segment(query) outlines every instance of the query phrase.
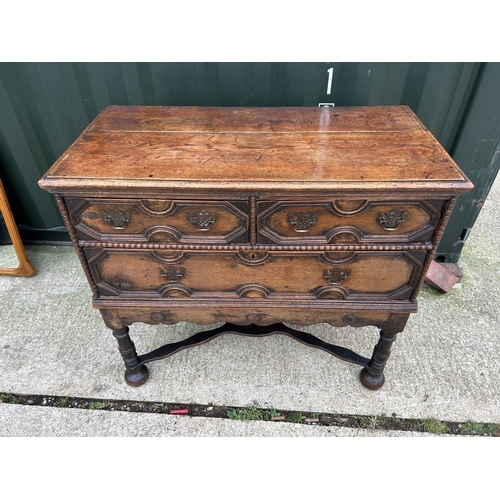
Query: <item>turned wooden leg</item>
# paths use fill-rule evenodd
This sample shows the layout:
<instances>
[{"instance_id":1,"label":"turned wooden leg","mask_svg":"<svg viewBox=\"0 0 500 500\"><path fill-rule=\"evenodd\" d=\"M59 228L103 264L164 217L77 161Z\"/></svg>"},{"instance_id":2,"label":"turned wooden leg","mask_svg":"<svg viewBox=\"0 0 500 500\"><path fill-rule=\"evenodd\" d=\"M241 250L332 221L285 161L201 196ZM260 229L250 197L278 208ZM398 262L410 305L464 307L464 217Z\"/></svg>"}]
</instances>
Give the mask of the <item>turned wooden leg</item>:
<instances>
[{"instance_id":1,"label":"turned wooden leg","mask_svg":"<svg viewBox=\"0 0 500 500\"><path fill-rule=\"evenodd\" d=\"M140 365L135 347L135 346L129 335L129 331L128 327L121 327L123 328L113 330L113 336L117 339L119 350L123 358L126 368L124 376L125 380L128 385L136 387L142 385L148 380L149 372L145 365Z\"/></svg>"},{"instance_id":2,"label":"turned wooden leg","mask_svg":"<svg viewBox=\"0 0 500 500\"><path fill-rule=\"evenodd\" d=\"M146 366L140 364L134 344L129 335L129 331L128 327L122 324L118 311L111 309L101 309L100 312L107 327L113 331L113 335L117 340L119 349L125 364L126 369L124 377L127 384L136 387L142 385L148 380L149 372Z\"/></svg>"},{"instance_id":3,"label":"turned wooden leg","mask_svg":"<svg viewBox=\"0 0 500 500\"><path fill-rule=\"evenodd\" d=\"M378 342L374 349L372 356L368 365L361 370L360 375L360 382L367 388L373 390L379 390L385 383L384 369L390 355L392 345L398 334L403 330L409 315L399 315L391 318L387 328L380 331L380 337Z\"/></svg>"},{"instance_id":4,"label":"turned wooden leg","mask_svg":"<svg viewBox=\"0 0 500 500\"><path fill-rule=\"evenodd\" d=\"M389 357L392 344L397 337L397 333L391 333L383 329L380 333L380 337L379 341L375 347L369 365L361 370L360 377L361 382L367 389L376 390L381 388L385 381L385 377L383 371Z\"/></svg>"}]
</instances>

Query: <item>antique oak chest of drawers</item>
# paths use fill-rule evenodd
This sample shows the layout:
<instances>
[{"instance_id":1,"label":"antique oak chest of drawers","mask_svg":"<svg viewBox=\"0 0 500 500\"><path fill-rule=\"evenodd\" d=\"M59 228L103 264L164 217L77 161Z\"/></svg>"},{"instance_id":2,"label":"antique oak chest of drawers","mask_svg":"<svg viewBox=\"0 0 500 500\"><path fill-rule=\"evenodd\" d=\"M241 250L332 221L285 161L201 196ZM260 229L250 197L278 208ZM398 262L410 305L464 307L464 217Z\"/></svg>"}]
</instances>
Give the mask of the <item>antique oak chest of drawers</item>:
<instances>
[{"instance_id":1,"label":"antique oak chest of drawers","mask_svg":"<svg viewBox=\"0 0 500 500\"><path fill-rule=\"evenodd\" d=\"M471 183L408 107L260 108L159 107L111 106L103 110L39 182L41 187L54 194L93 293L93 303L115 336L126 367L125 381L138 387L148 379L147 363L229 332L248 335L288 334L300 341L362 366L360 380L366 388L377 389L384 384L384 367L397 334L403 330L410 313L417 312L417 296L457 196L473 188ZM138 355L128 332L133 322L174 324L180 320L205 325L224 322L222 327L204 330L181 342L167 344L149 353ZM337 327L375 325L381 332L370 359L284 324L302 325L327 322Z\"/></svg>"}]
</instances>

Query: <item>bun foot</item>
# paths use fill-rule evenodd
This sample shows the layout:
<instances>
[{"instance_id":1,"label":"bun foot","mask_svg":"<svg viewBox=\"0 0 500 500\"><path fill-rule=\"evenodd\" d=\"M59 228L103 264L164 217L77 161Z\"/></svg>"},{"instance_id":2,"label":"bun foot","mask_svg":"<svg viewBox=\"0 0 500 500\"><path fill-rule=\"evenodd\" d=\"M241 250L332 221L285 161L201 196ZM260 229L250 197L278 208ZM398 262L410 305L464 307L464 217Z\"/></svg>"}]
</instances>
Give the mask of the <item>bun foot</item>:
<instances>
[{"instance_id":1,"label":"bun foot","mask_svg":"<svg viewBox=\"0 0 500 500\"><path fill-rule=\"evenodd\" d=\"M370 375L370 374L365 366L360 373L360 380L363 386L371 390L378 390L383 386L385 381L385 377L383 373L382 373L377 377Z\"/></svg>"},{"instance_id":2,"label":"bun foot","mask_svg":"<svg viewBox=\"0 0 500 500\"><path fill-rule=\"evenodd\" d=\"M148 368L143 364L137 372L131 372L126 369L124 376L126 382L129 386L136 387L143 385L147 381L149 377L149 372Z\"/></svg>"}]
</instances>

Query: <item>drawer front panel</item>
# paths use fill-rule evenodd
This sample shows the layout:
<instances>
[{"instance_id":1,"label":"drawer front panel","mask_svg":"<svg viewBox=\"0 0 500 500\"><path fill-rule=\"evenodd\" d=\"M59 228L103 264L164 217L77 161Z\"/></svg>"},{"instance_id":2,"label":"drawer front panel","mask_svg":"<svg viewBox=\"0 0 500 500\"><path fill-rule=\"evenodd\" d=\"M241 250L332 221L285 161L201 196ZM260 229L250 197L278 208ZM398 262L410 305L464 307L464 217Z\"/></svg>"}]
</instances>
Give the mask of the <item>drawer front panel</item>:
<instances>
[{"instance_id":1,"label":"drawer front panel","mask_svg":"<svg viewBox=\"0 0 500 500\"><path fill-rule=\"evenodd\" d=\"M349 300L408 300L418 278L426 252L313 252L309 253L285 252L222 252L218 253L170 251L130 251L85 249L92 273L101 294L125 297L211 298L252 299L275 298Z\"/></svg>"},{"instance_id":2,"label":"drawer front panel","mask_svg":"<svg viewBox=\"0 0 500 500\"><path fill-rule=\"evenodd\" d=\"M358 243L429 241L438 221L444 201L424 202L420 201L378 202L359 200L332 200L319 202L308 202L290 201L270 202L262 201L258 203L258 218L257 223L259 243L300 244L300 243L317 244Z\"/></svg>"},{"instance_id":3,"label":"drawer front panel","mask_svg":"<svg viewBox=\"0 0 500 500\"><path fill-rule=\"evenodd\" d=\"M110 240L142 242L153 241L175 243L209 243L220 244L232 242L248 242L248 202L156 200L108 200L67 198L66 202L71 214L71 218L80 239Z\"/></svg>"}]
</instances>

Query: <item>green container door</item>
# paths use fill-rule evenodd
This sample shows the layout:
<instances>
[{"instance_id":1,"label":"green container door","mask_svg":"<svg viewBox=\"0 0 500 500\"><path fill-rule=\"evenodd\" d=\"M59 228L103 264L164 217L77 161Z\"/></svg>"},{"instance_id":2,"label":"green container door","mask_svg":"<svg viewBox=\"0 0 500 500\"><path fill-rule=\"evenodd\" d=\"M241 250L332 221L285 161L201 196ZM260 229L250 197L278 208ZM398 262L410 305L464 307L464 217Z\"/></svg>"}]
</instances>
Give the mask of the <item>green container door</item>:
<instances>
[{"instance_id":1,"label":"green container door","mask_svg":"<svg viewBox=\"0 0 500 500\"><path fill-rule=\"evenodd\" d=\"M101 110L110 104L193 106L316 106L320 105L353 106L408 104L443 145L476 186L472 192L460 198L438 250L438 259L456 263L464 242L475 221L499 168L498 154L500 109L500 63L342 63L323 63L0 63L0 173L23 240L31 242L70 241L52 196L38 188L37 181Z\"/></svg>"}]
</instances>

